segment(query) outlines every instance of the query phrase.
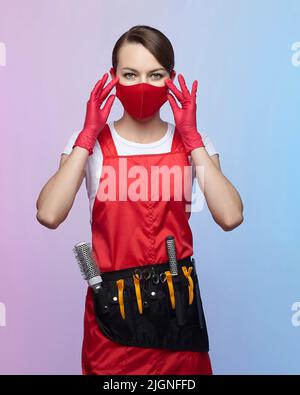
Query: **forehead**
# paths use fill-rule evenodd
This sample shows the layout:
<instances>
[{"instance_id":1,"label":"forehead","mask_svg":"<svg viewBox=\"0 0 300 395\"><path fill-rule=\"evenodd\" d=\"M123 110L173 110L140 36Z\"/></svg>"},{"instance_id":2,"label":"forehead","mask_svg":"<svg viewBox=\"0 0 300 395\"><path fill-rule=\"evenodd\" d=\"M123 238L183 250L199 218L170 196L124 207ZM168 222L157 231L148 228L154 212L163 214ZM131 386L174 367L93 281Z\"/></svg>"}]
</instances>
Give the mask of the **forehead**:
<instances>
[{"instance_id":1,"label":"forehead","mask_svg":"<svg viewBox=\"0 0 300 395\"><path fill-rule=\"evenodd\" d=\"M142 72L152 70L156 68L161 68L163 67L152 54L150 51L141 44L137 43L126 43L119 49L118 60L118 68L122 69L123 68L133 68L137 70Z\"/></svg>"}]
</instances>

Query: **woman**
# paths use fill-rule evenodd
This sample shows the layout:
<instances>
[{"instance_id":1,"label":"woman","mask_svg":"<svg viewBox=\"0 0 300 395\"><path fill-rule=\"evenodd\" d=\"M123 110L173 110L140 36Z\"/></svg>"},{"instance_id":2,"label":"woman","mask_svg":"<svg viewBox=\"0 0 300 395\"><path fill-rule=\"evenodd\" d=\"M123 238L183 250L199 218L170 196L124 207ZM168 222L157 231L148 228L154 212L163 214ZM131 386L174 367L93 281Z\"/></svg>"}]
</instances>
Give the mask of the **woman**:
<instances>
[{"instance_id":1,"label":"woman","mask_svg":"<svg viewBox=\"0 0 300 395\"><path fill-rule=\"evenodd\" d=\"M119 38L113 50L111 74L112 80L105 86L108 77L107 73L98 81L90 95L83 129L71 136L62 154L59 169L43 188L37 202L37 220L45 226L54 229L65 220L72 206L78 190L85 176L90 206L93 253L103 275L149 265L156 267L168 261L165 239L169 235L175 235L177 260L185 264L193 252L192 234L188 222L190 212L186 209L189 199L185 195L179 202L172 199L151 200L147 191L147 199L128 199L129 189L136 182L127 177L137 165L147 170L144 174L149 175L150 167L176 165L180 170L188 165L193 164L193 174L203 191L210 211L216 223L228 232L243 222L243 207L239 194L227 178L222 174L218 154L208 136L198 132L196 122L196 99L197 81L194 81L190 94L182 75L178 76L181 90L174 85L174 54L170 41L158 30L148 26L141 25L133 27ZM193 348L197 341L196 336L189 348L186 343L179 349L156 347L141 346L134 343L113 341L100 325L101 318L95 316L92 289L88 286L85 305L84 334L82 349L82 373L88 374L213 374L207 347ZM117 189L126 178L129 185L124 195L127 199L102 199L108 189L106 167L110 167L116 172ZM117 95L124 107L124 114L117 122L106 122L116 95L110 95L102 109L101 105L115 86ZM175 125L160 119L159 109L168 100L174 115ZM115 299L121 314L125 315L122 289L118 288L118 295ZM144 305L139 305L138 293L141 277L134 276L135 288L140 314ZM179 303L170 293L172 308ZM205 190L204 180L197 168L205 170ZM139 187L151 184L147 178ZM153 332L145 332L148 341ZM168 278L169 292L172 285ZM189 281L189 292L193 287ZM175 99L179 100L180 108Z\"/></svg>"}]
</instances>

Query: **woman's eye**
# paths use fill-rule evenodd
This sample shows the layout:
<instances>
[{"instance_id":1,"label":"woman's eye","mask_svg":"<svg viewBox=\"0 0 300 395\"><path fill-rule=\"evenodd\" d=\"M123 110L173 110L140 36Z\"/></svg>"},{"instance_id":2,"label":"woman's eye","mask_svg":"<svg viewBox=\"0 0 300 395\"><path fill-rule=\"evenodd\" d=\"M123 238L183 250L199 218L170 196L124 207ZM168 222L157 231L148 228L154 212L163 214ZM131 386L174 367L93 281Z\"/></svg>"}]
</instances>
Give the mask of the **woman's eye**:
<instances>
[{"instance_id":1,"label":"woman's eye","mask_svg":"<svg viewBox=\"0 0 300 395\"><path fill-rule=\"evenodd\" d=\"M163 75L159 73L155 73L151 75L155 76L153 75L160 76L157 78L154 79L159 79L163 77Z\"/></svg>"},{"instance_id":2,"label":"woman's eye","mask_svg":"<svg viewBox=\"0 0 300 395\"><path fill-rule=\"evenodd\" d=\"M132 73L126 73L123 75L127 78L128 75L135 75Z\"/></svg>"},{"instance_id":3,"label":"woman's eye","mask_svg":"<svg viewBox=\"0 0 300 395\"><path fill-rule=\"evenodd\" d=\"M153 79L160 79L164 76L160 73L154 73L151 75L156 77ZM133 73L126 73L124 74L123 75L123 76L129 79L132 79L131 76L135 76L135 74Z\"/></svg>"}]
</instances>

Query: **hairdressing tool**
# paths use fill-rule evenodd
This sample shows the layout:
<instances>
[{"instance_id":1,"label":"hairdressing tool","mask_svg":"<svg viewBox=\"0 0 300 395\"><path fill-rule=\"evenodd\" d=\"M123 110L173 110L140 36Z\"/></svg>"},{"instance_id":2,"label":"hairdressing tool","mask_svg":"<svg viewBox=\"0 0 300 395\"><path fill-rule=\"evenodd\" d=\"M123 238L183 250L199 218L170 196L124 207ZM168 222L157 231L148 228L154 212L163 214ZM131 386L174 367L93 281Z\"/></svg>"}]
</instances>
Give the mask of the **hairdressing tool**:
<instances>
[{"instance_id":1,"label":"hairdressing tool","mask_svg":"<svg viewBox=\"0 0 300 395\"><path fill-rule=\"evenodd\" d=\"M125 319L125 315L124 298L124 279L120 279L116 281L116 283L118 290L118 298L120 310L121 315L123 319Z\"/></svg>"},{"instance_id":2,"label":"hairdressing tool","mask_svg":"<svg viewBox=\"0 0 300 395\"><path fill-rule=\"evenodd\" d=\"M170 271L172 275L172 276L177 275L178 275L178 267L176 253L175 241L173 236L169 236L166 238L167 254L168 252Z\"/></svg>"},{"instance_id":3,"label":"hairdressing tool","mask_svg":"<svg viewBox=\"0 0 300 395\"><path fill-rule=\"evenodd\" d=\"M193 280L191 276L191 273L193 269L193 268L191 265L187 270L187 267L186 266L182 266L181 268L183 272L183 273L187 279L189 284L188 286L189 296L189 305L193 303L194 295L194 284Z\"/></svg>"},{"instance_id":4,"label":"hairdressing tool","mask_svg":"<svg viewBox=\"0 0 300 395\"><path fill-rule=\"evenodd\" d=\"M134 272L134 277L140 280L142 277L142 271L139 269L135 269Z\"/></svg>"},{"instance_id":5,"label":"hairdressing tool","mask_svg":"<svg viewBox=\"0 0 300 395\"><path fill-rule=\"evenodd\" d=\"M152 271L151 275L153 284L158 285L160 281L160 279L159 275L156 271L154 267L152 267Z\"/></svg>"},{"instance_id":6,"label":"hairdressing tool","mask_svg":"<svg viewBox=\"0 0 300 395\"><path fill-rule=\"evenodd\" d=\"M140 282L140 274L136 271L135 271L133 276L133 280L134 284L136 297L138 309L139 313L142 314L143 312L143 304L141 291ZM138 270L137 268L136 270Z\"/></svg>"},{"instance_id":7,"label":"hairdressing tool","mask_svg":"<svg viewBox=\"0 0 300 395\"><path fill-rule=\"evenodd\" d=\"M204 325L202 313L202 305L198 280L196 269L196 263L194 257L191 258L193 265L194 269L195 283L195 287L194 287L196 299L198 315L200 328L203 329L204 327Z\"/></svg>"},{"instance_id":8,"label":"hairdressing tool","mask_svg":"<svg viewBox=\"0 0 300 395\"><path fill-rule=\"evenodd\" d=\"M95 261L91 247L89 242L79 242L74 246L73 250L81 272L85 280L87 280L89 286L93 288L93 289L96 294L102 286L101 281L102 283L101 273L99 268Z\"/></svg>"},{"instance_id":9,"label":"hairdressing tool","mask_svg":"<svg viewBox=\"0 0 300 395\"><path fill-rule=\"evenodd\" d=\"M167 279L165 272L161 272L163 273L160 273L159 278L160 276L160 282L163 284Z\"/></svg>"},{"instance_id":10,"label":"hairdressing tool","mask_svg":"<svg viewBox=\"0 0 300 395\"><path fill-rule=\"evenodd\" d=\"M142 278L147 281L150 279L152 274L151 275L151 270L148 268L144 269L142 271Z\"/></svg>"},{"instance_id":11,"label":"hairdressing tool","mask_svg":"<svg viewBox=\"0 0 300 395\"><path fill-rule=\"evenodd\" d=\"M172 288L169 280L168 284L169 286L169 291L174 287L175 306L176 316L178 325L181 326L185 325L186 319L184 309L184 301L183 297L184 297L182 290L181 284L178 272L178 266L176 254L176 250L174 237L171 235L166 237L166 243L167 251L169 259L170 272L172 276L173 287ZM170 294L171 298L173 296Z\"/></svg>"}]
</instances>

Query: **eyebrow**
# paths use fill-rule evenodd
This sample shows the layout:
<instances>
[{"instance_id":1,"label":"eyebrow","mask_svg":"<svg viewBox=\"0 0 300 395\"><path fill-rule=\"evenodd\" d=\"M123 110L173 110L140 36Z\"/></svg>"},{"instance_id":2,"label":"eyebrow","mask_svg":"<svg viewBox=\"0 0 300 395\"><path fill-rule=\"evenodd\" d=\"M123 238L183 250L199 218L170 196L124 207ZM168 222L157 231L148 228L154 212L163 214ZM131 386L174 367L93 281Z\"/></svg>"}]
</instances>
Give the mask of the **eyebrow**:
<instances>
[{"instance_id":1,"label":"eyebrow","mask_svg":"<svg viewBox=\"0 0 300 395\"><path fill-rule=\"evenodd\" d=\"M126 69L131 70L137 72L139 71L133 68L128 67L124 67L123 69L122 67L122 70ZM156 71L162 70L163 71L167 71L163 68L157 68L159 69L155 69L148 72L150 73Z\"/></svg>"}]
</instances>

